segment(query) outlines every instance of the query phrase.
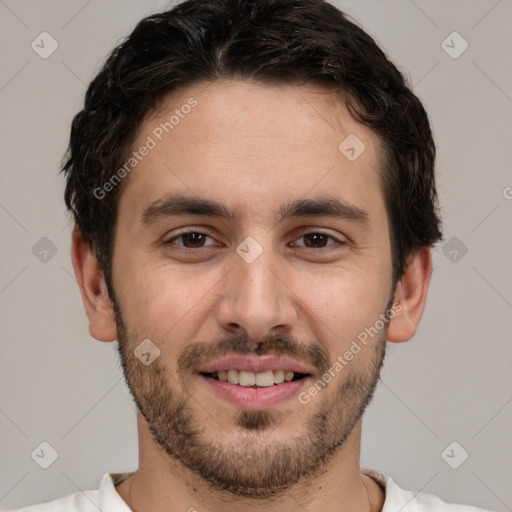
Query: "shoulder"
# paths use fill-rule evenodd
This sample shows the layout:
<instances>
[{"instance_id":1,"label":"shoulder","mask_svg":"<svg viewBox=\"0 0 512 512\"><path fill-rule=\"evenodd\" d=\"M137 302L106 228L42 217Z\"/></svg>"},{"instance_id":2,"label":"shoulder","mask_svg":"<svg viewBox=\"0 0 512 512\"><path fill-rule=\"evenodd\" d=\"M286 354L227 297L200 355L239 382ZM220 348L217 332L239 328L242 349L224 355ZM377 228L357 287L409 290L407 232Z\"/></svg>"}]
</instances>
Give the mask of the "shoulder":
<instances>
[{"instance_id":1,"label":"shoulder","mask_svg":"<svg viewBox=\"0 0 512 512\"><path fill-rule=\"evenodd\" d=\"M116 491L115 486L132 473L106 473L101 480L100 488L97 490L79 492L45 503L25 507L3 512L98 512L98 510L105 512L131 512L129 508Z\"/></svg>"},{"instance_id":2,"label":"shoulder","mask_svg":"<svg viewBox=\"0 0 512 512\"><path fill-rule=\"evenodd\" d=\"M99 491L85 491L84 493L78 492L65 497L53 500L49 502L33 505L13 510L5 511L6 512L98 512L98 499Z\"/></svg>"},{"instance_id":3,"label":"shoulder","mask_svg":"<svg viewBox=\"0 0 512 512\"><path fill-rule=\"evenodd\" d=\"M382 512L395 512L399 510L402 512L432 512L441 510L444 512L492 512L483 509L467 505L448 503L442 500L435 495L402 489L394 482L392 478L374 470L368 469L363 469L362 472L376 480L385 488L386 496Z\"/></svg>"}]
</instances>

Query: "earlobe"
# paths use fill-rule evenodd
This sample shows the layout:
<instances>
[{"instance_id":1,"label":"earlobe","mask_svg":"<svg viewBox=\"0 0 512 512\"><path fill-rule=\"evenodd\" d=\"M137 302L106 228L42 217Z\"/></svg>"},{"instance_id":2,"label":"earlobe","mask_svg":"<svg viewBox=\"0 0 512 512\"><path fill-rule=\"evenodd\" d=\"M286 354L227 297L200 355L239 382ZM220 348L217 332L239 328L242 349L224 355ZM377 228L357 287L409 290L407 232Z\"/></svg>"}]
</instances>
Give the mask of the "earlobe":
<instances>
[{"instance_id":1,"label":"earlobe","mask_svg":"<svg viewBox=\"0 0 512 512\"><path fill-rule=\"evenodd\" d=\"M390 321L386 339L391 342L398 343L410 340L414 335L424 312L432 271L432 249L428 247L419 250L411 256L403 276L397 286L394 298L394 303L399 303L401 307L399 311Z\"/></svg>"},{"instance_id":2,"label":"earlobe","mask_svg":"<svg viewBox=\"0 0 512 512\"><path fill-rule=\"evenodd\" d=\"M102 268L79 228L75 227L72 234L71 255L75 276L79 286L84 306L89 322L89 334L99 341L109 342L117 340L117 332L112 303L109 297L107 287L105 283Z\"/></svg>"}]
</instances>

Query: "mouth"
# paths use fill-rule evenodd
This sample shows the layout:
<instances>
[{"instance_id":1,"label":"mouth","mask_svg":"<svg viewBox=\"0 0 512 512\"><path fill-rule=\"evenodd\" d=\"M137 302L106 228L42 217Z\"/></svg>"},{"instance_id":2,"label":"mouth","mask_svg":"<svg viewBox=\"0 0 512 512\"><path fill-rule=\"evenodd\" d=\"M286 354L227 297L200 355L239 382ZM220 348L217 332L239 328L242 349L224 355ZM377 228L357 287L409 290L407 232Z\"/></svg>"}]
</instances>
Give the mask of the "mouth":
<instances>
[{"instance_id":1,"label":"mouth","mask_svg":"<svg viewBox=\"0 0 512 512\"><path fill-rule=\"evenodd\" d=\"M309 376L309 374L296 372L282 369L278 370L270 370L259 372L254 372L243 370L228 369L230 370L221 370L213 372L200 372L204 377L218 381L228 383L235 386L254 389L275 387L286 383L298 381Z\"/></svg>"},{"instance_id":2,"label":"mouth","mask_svg":"<svg viewBox=\"0 0 512 512\"><path fill-rule=\"evenodd\" d=\"M278 369L258 371L240 370L230 368L225 370L201 371L198 375L216 397L240 410L262 411L276 408L280 405L297 397L299 393L311 380L312 374L286 369Z\"/></svg>"},{"instance_id":3,"label":"mouth","mask_svg":"<svg viewBox=\"0 0 512 512\"><path fill-rule=\"evenodd\" d=\"M313 369L294 359L269 355L230 355L208 363L196 369L198 375L216 397L242 410L266 410L274 408L288 400L296 398L301 389L313 379Z\"/></svg>"}]
</instances>

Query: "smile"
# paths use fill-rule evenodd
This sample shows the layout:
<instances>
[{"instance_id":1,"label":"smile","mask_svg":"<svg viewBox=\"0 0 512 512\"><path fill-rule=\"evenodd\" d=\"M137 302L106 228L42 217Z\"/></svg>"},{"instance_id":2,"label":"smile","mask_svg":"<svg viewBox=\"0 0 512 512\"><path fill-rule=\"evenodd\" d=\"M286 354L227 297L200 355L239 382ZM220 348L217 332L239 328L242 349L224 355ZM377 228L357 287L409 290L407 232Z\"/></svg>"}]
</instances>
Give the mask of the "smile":
<instances>
[{"instance_id":1,"label":"smile","mask_svg":"<svg viewBox=\"0 0 512 512\"><path fill-rule=\"evenodd\" d=\"M255 373L250 371L230 369L211 373L202 373L206 376L224 382L244 387L257 388L263 388L281 384L287 382L299 380L307 375L287 370L269 370Z\"/></svg>"}]
</instances>

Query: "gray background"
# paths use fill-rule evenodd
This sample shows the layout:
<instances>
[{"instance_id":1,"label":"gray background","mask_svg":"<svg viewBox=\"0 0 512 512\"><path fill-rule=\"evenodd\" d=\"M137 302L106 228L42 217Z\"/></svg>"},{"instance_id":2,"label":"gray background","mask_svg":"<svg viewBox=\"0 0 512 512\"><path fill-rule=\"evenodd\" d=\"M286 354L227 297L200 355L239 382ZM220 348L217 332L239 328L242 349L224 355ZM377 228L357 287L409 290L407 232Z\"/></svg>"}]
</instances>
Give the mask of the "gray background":
<instances>
[{"instance_id":1,"label":"gray background","mask_svg":"<svg viewBox=\"0 0 512 512\"><path fill-rule=\"evenodd\" d=\"M434 274L425 315L414 341L390 347L380 386L364 423L362 465L389 473L403 487L438 494L445 500L468 503L500 511L512 510L512 444L509 439L512 415L511 329L512 325L512 202L511 147L512 133L511 0L355 1L336 2L371 34L407 75L430 114L438 147L439 189L444 210L445 241L436 246ZM0 211L2 256L0 274L1 356L0 437L0 505L9 508L44 501L81 490L97 488L104 472L135 470L138 462L135 415L116 357L115 346L91 339L70 260L70 227L63 203L63 179L56 173L68 140L71 119L81 106L86 86L111 48L127 35L141 17L165 8L168 2L134 0L84 1L0 1L1 70L0 75L1 142ZM59 456L48 469L42 469L30 455L44 440L54 447ZM30 46L46 30L60 45L53 54L44 60ZM453 466L459 464L465 449L470 457L455 470L442 459L443 450L454 441L459 444L443 453ZM470 45L464 53L453 58L464 46L458 35L443 42L455 30Z\"/></svg>"}]
</instances>

